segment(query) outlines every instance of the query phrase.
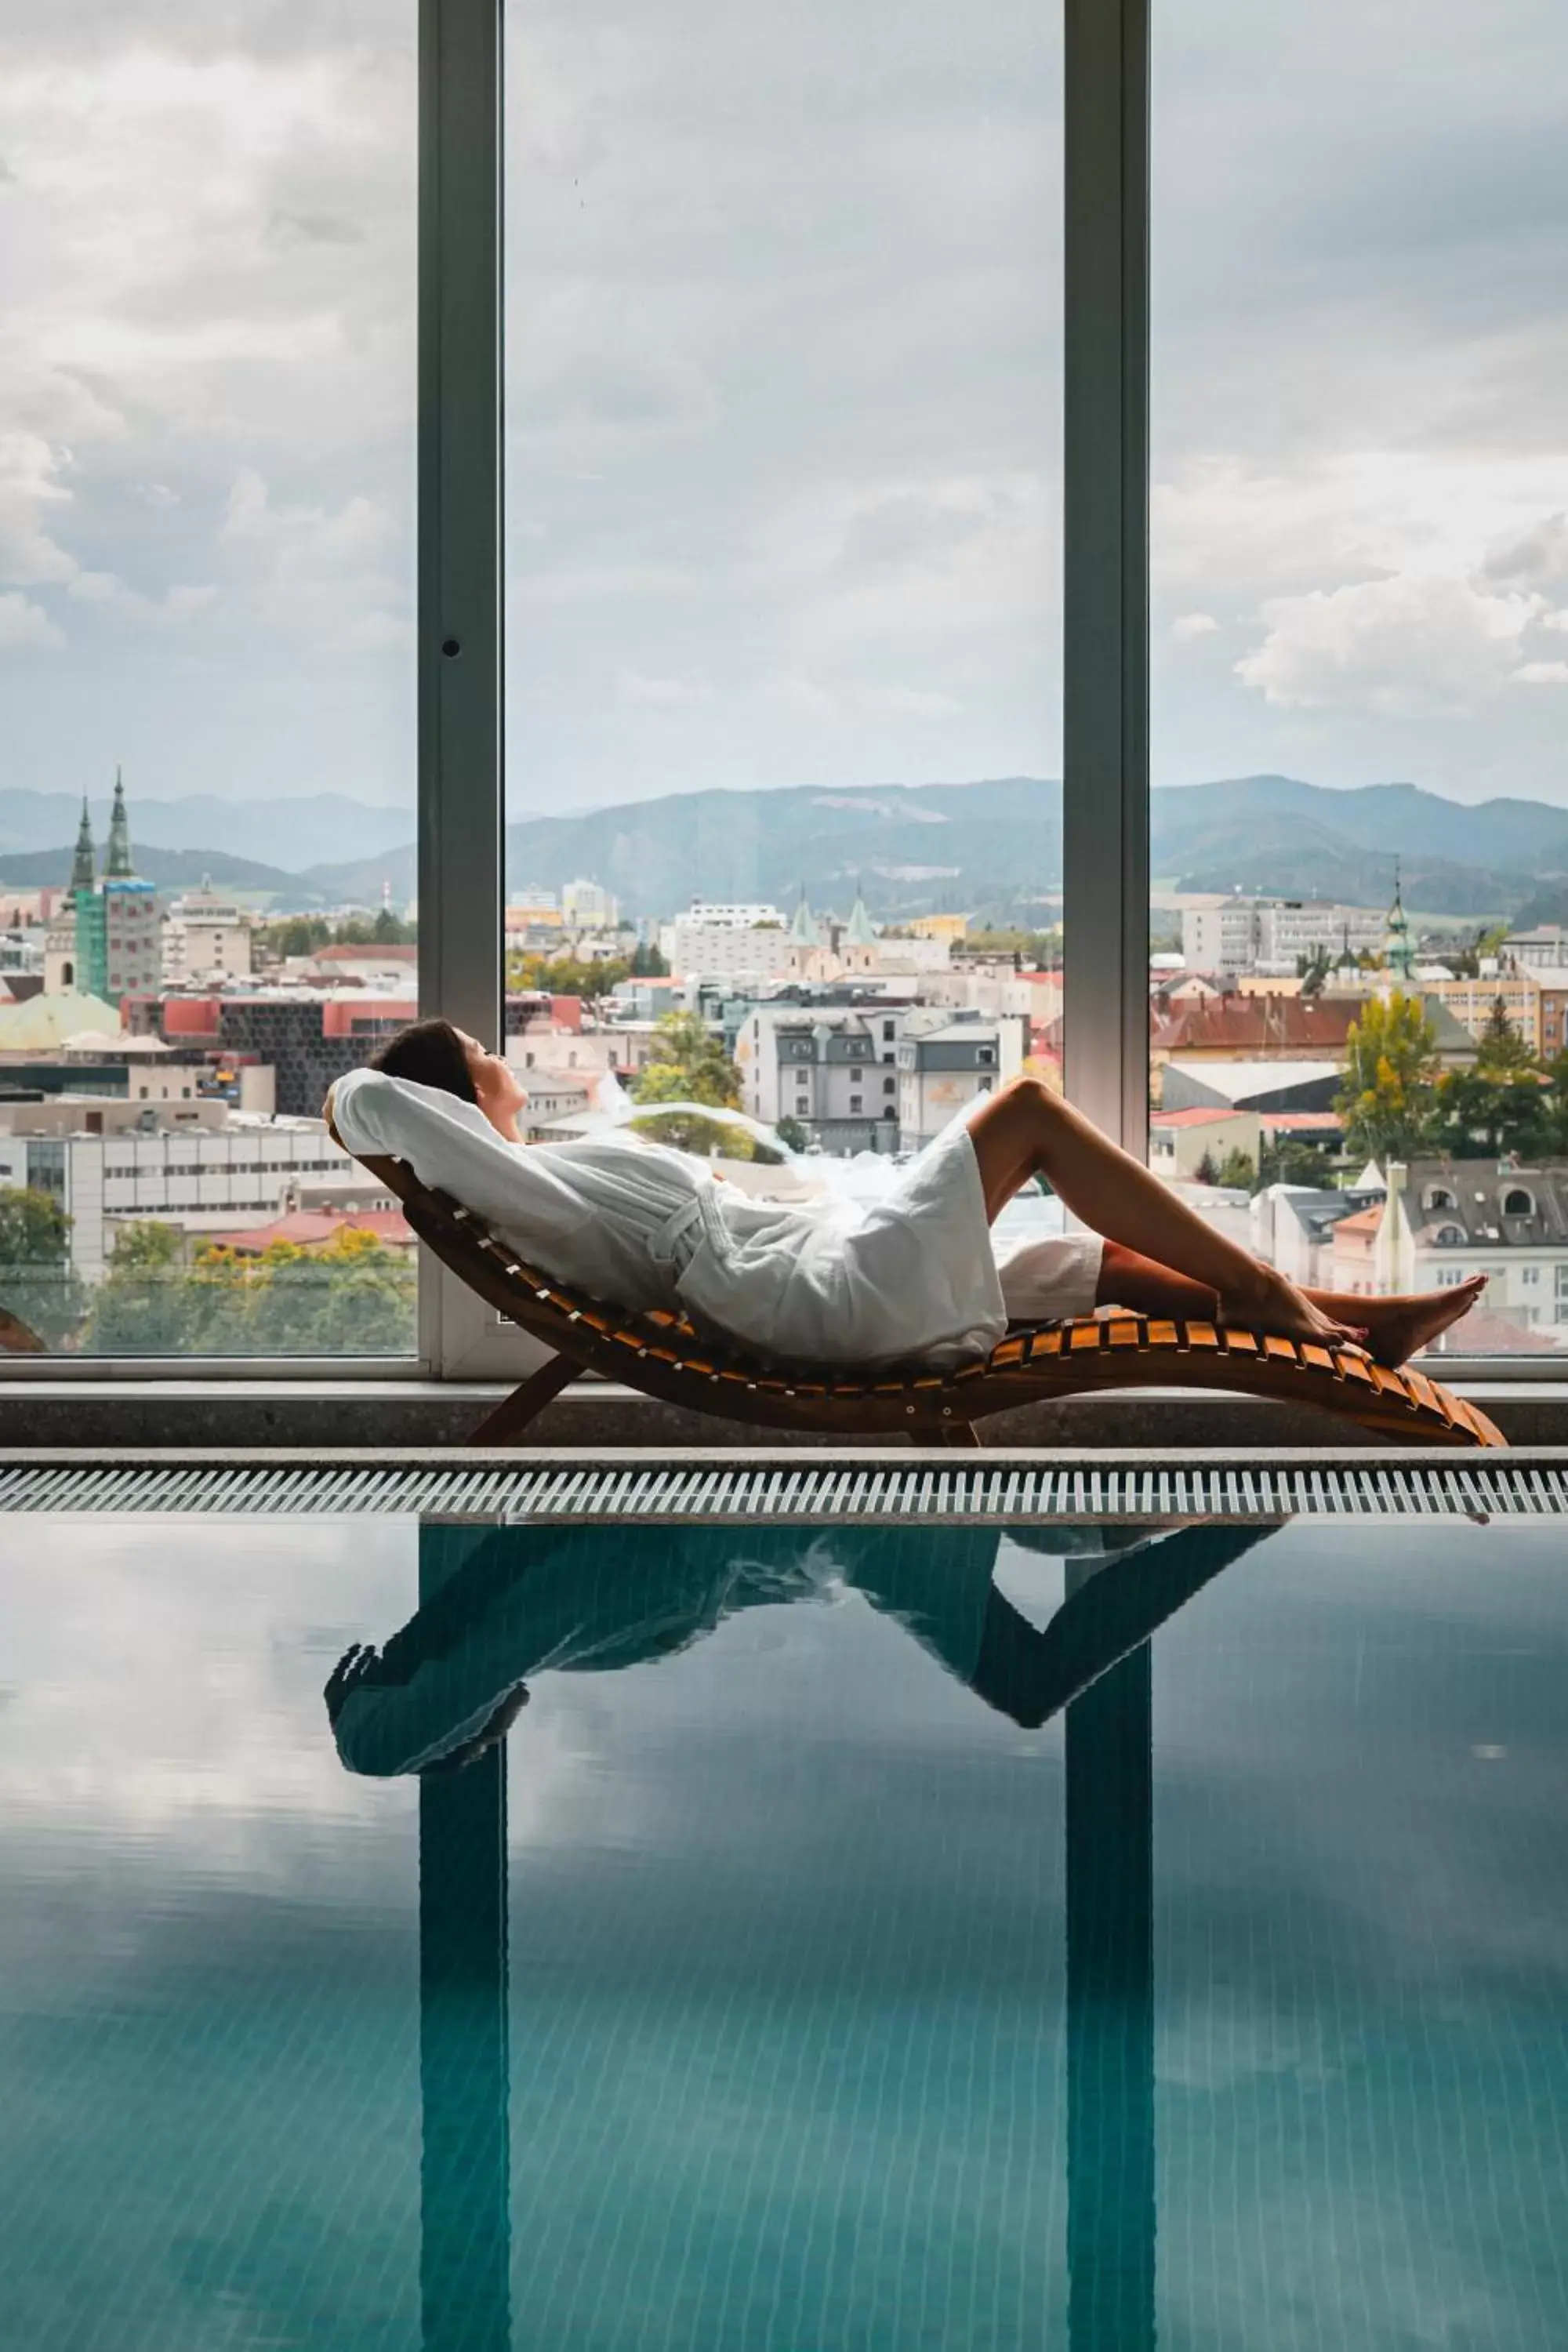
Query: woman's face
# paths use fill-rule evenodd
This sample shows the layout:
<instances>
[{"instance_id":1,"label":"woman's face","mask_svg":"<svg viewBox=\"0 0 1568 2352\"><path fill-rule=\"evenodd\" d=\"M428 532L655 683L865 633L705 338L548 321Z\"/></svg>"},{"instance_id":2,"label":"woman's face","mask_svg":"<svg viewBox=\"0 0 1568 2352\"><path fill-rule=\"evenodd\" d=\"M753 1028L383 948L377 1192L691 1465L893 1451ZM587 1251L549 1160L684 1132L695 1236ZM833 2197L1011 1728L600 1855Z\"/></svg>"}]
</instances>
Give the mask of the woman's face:
<instances>
[{"instance_id":1,"label":"woman's face","mask_svg":"<svg viewBox=\"0 0 1568 2352\"><path fill-rule=\"evenodd\" d=\"M467 1063L479 1108L492 1125L509 1139L517 1114L526 1106L528 1096L509 1062L502 1055L489 1052L479 1040L459 1030Z\"/></svg>"}]
</instances>

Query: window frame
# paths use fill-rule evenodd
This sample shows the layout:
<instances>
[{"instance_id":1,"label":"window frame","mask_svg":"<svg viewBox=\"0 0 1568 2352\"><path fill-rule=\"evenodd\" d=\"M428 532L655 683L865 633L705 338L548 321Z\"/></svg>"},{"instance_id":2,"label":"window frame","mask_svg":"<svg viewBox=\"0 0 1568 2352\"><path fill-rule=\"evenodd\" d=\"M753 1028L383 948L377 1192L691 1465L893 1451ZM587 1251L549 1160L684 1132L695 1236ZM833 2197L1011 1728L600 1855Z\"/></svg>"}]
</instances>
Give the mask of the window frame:
<instances>
[{"instance_id":1,"label":"window frame","mask_svg":"<svg viewBox=\"0 0 1568 2352\"><path fill-rule=\"evenodd\" d=\"M1129 1151L1146 1159L1149 1136L1148 957L1150 870L1150 398L1151 0L1064 0L1063 743L1064 1076L1067 1096ZM504 803L503 0L418 0L417 688L419 1006L484 1035L501 1024ZM0 1380L514 1379L544 1353L426 1257L421 1265L416 1352L403 1358L0 1359ZM1448 1376L1518 1381L1561 1377L1555 1362L1454 1354L1444 1360Z\"/></svg>"}]
</instances>

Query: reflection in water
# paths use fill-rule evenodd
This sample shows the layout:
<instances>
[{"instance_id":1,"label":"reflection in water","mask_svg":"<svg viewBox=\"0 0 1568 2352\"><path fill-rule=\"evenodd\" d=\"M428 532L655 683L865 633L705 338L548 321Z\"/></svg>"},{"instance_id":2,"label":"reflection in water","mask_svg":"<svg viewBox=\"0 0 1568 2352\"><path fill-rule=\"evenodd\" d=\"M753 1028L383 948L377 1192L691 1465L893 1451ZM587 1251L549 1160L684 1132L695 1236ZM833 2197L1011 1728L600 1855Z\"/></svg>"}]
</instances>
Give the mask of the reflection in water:
<instances>
[{"instance_id":1,"label":"reflection in water","mask_svg":"<svg viewBox=\"0 0 1568 2352\"><path fill-rule=\"evenodd\" d=\"M684 1650L738 1611L809 1597L837 1578L896 1621L989 1706L1029 1728L1067 1711L1068 2271L1071 2352L1141 2352L1155 2344L1151 1635L1184 1603L1270 1530L1204 1526L1151 1538L1102 1529L1014 1531L1027 1548L1068 1551L1064 1604L1042 1629L1017 1612L993 1581L1000 1538L995 1529L836 1526L826 1538L803 1529L703 1528L554 1529L433 1522L421 1527L419 1612L381 1651L352 1649L328 1683L327 1699L341 1755L351 1770L420 1775L420 1848L423 2293L425 2352L505 2352L510 2344L505 1737L527 1699L527 1676L549 1669L610 1671Z\"/></svg>"}]
</instances>

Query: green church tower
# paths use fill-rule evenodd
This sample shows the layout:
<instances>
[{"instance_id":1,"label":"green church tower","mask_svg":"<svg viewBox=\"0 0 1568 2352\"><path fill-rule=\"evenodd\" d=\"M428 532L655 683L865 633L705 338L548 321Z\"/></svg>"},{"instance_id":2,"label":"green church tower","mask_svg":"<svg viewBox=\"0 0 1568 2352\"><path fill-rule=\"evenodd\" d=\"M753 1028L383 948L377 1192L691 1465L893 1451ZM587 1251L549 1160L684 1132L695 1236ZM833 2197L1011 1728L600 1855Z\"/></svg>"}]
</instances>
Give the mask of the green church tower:
<instances>
[{"instance_id":1,"label":"green church tower","mask_svg":"<svg viewBox=\"0 0 1568 2352\"><path fill-rule=\"evenodd\" d=\"M1396 858L1394 898L1389 912L1385 951L1388 966L1397 986L1407 992L1414 987L1415 951L1411 937L1409 922L1402 903L1399 865Z\"/></svg>"},{"instance_id":2,"label":"green church tower","mask_svg":"<svg viewBox=\"0 0 1568 2352\"><path fill-rule=\"evenodd\" d=\"M78 992L103 997L107 981L107 928L104 904L99 886L88 802L84 796L70 882L74 913L74 987Z\"/></svg>"},{"instance_id":3,"label":"green church tower","mask_svg":"<svg viewBox=\"0 0 1568 2352\"><path fill-rule=\"evenodd\" d=\"M105 875L107 880L133 878L134 874L121 770L117 767Z\"/></svg>"}]
</instances>

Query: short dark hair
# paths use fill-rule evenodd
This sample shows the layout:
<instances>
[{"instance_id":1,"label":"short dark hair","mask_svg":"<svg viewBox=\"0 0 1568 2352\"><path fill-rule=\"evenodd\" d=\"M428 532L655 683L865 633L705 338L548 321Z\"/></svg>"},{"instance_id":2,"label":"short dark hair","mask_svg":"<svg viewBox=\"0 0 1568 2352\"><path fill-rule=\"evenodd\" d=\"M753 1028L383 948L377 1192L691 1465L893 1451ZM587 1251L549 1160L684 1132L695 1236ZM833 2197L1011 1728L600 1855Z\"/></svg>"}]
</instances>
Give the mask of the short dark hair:
<instances>
[{"instance_id":1,"label":"short dark hair","mask_svg":"<svg viewBox=\"0 0 1568 2352\"><path fill-rule=\"evenodd\" d=\"M466 1102L477 1105L478 1094L468 1067L464 1043L453 1024L441 1018L418 1021L399 1032L371 1057L371 1066L391 1075L445 1091Z\"/></svg>"}]
</instances>

